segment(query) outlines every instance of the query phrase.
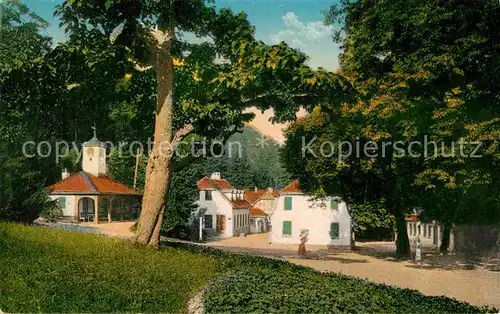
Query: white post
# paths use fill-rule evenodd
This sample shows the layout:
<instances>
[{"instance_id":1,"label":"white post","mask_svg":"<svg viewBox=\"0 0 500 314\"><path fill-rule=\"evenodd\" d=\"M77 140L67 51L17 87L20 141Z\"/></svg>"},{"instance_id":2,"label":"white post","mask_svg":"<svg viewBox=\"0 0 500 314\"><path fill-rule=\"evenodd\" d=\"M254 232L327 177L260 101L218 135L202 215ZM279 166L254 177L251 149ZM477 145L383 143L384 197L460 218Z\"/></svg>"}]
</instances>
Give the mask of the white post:
<instances>
[{"instance_id":1,"label":"white post","mask_svg":"<svg viewBox=\"0 0 500 314\"><path fill-rule=\"evenodd\" d=\"M417 224L417 230L416 247L415 262L418 263L420 263L422 258L421 255L421 241L420 236L421 228L421 224L419 221Z\"/></svg>"},{"instance_id":2,"label":"white post","mask_svg":"<svg viewBox=\"0 0 500 314\"><path fill-rule=\"evenodd\" d=\"M202 241L203 241L203 217L204 216L200 215L199 222L199 240Z\"/></svg>"}]
</instances>

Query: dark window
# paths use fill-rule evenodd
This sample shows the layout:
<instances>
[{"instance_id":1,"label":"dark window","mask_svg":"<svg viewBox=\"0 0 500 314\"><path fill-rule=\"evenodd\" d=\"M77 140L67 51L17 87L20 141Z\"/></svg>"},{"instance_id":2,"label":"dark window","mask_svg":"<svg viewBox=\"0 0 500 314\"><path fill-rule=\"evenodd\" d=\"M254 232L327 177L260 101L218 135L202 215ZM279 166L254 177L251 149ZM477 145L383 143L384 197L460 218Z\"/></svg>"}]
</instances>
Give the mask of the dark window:
<instances>
[{"instance_id":1,"label":"dark window","mask_svg":"<svg viewBox=\"0 0 500 314\"><path fill-rule=\"evenodd\" d=\"M213 228L213 224L212 226L213 221L211 220L213 220L213 216L211 215L205 215L204 218L204 228L209 228L209 229Z\"/></svg>"},{"instance_id":2,"label":"dark window","mask_svg":"<svg viewBox=\"0 0 500 314\"><path fill-rule=\"evenodd\" d=\"M330 235L331 239L338 239L339 237L339 223L335 222L332 222L330 228Z\"/></svg>"},{"instance_id":3,"label":"dark window","mask_svg":"<svg viewBox=\"0 0 500 314\"><path fill-rule=\"evenodd\" d=\"M205 200L212 200L212 191L206 191L205 194Z\"/></svg>"}]
</instances>

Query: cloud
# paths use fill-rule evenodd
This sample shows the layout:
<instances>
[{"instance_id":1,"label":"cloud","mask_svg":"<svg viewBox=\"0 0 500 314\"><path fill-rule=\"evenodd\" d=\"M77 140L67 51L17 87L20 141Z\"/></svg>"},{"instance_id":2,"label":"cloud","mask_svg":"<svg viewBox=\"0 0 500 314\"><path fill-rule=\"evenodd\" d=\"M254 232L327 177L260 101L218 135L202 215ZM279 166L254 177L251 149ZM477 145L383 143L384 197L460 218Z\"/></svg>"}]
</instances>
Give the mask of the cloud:
<instances>
[{"instance_id":1,"label":"cloud","mask_svg":"<svg viewBox=\"0 0 500 314\"><path fill-rule=\"evenodd\" d=\"M332 26L325 25L321 20L306 22L301 21L294 12L287 12L282 18L283 28L277 30L277 32L268 36L273 44L277 44L284 40L289 46L300 50L309 56L308 65L314 68L323 67L329 70L335 70L339 68L339 63L338 58L340 51L339 45L335 43L332 38L333 30Z\"/></svg>"},{"instance_id":2,"label":"cloud","mask_svg":"<svg viewBox=\"0 0 500 314\"><path fill-rule=\"evenodd\" d=\"M318 42L321 40L331 40L333 29L331 26L324 25L323 21L314 21L306 23L300 21L295 12L287 12L282 18L285 29L280 31L275 34L270 36L272 41L277 44L282 41L286 42L291 46L295 48L303 48L308 46L309 44Z\"/></svg>"}]
</instances>

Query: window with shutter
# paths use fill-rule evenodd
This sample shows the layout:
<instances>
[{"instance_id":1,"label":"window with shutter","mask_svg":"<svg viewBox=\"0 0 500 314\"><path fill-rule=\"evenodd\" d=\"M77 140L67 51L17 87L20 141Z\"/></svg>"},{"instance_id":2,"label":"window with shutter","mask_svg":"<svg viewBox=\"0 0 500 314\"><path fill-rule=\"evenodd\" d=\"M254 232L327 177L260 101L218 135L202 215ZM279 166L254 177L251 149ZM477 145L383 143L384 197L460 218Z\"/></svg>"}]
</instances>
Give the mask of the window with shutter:
<instances>
[{"instance_id":1,"label":"window with shutter","mask_svg":"<svg viewBox=\"0 0 500 314\"><path fill-rule=\"evenodd\" d=\"M338 202L337 200L332 198L330 203L331 207L331 209L337 210L338 208Z\"/></svg>"},{"instance_id":2,"label":"window with shutter","mask_svg":"<svg viewBox=\"0 0 500 314\"><path fill-rule=\"evenodd\" d=\"M57 201L61 209L64 210L66 207L66 198L64 197L61 197L57 198Z\"/></svg>"},{"instance_id":3,"label":"window with shutter","mask_svg":"<svg viewBox=\"0 0 500 314\"><path fill-rule=\"evenodd\" d=\"M291 210L292 208L292 197L285 197L285 208L283 209L287 210Z\"/></svg>"},{"instance_id":4,"label":"window with shutter","mask_svg":"<svg viewBox=\"0 0 500 314\"><path fill-rule=\"evenodd\" d=\"M282 234L285 235L291 235L292 233L292 222L290 221L283 221L283 229Z\"/></svg>"},{"instance_id":5,"label":"window with shutter","mask_svg":"<svg viewBox=\"0 0 500 314\"><path fill-rule=\"evenodd\" d=\"M332 222L330 228L330 235L331 239L338 239L339 237L339 223L335 222Z\"/></svg>"}]
</instances>

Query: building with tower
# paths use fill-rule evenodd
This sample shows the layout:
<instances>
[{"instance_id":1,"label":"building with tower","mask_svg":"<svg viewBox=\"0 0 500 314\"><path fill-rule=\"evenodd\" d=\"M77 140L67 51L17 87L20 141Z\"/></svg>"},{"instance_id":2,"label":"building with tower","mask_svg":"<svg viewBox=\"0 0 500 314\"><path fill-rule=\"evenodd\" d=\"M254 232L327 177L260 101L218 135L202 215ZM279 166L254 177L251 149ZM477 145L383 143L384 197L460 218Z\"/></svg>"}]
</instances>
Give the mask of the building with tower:
<instances>
[{"instance_id":1,"label":"building with tower","mask_svg":"<svg viewBox=\"0 0 500 314\"><path fill-rule=\"evenodd\" d=\"M62 210L64 218L68 220L83 222L90 221L96 223L103 221L124 220L135 219L138 213L138 200L140 199L141 193L126 186L124 183L114 180L107 176L106 149L106 144L98 140L96 136L96 131L94 127L94 137L82 145L82 171L72 174L65 170L62 173L62 180L46 188L49 197L57 201Z\"/></svg>"}]
</instances>

